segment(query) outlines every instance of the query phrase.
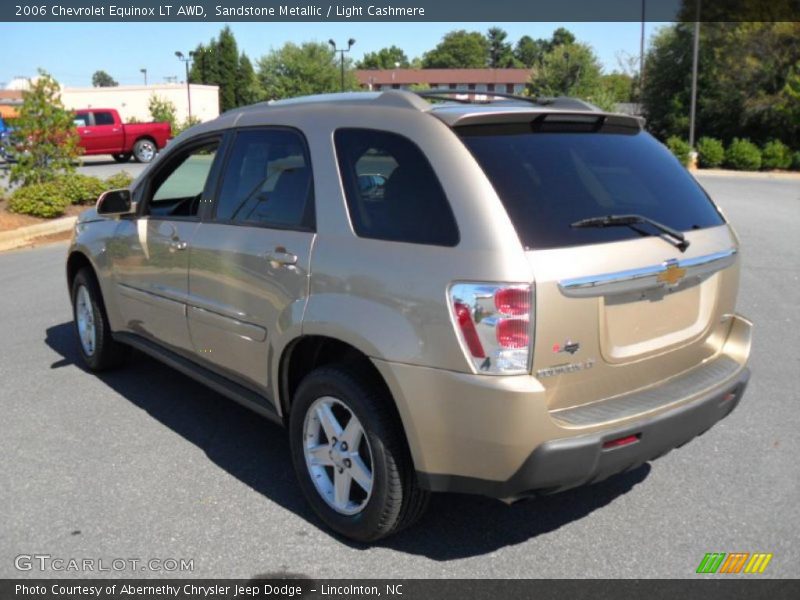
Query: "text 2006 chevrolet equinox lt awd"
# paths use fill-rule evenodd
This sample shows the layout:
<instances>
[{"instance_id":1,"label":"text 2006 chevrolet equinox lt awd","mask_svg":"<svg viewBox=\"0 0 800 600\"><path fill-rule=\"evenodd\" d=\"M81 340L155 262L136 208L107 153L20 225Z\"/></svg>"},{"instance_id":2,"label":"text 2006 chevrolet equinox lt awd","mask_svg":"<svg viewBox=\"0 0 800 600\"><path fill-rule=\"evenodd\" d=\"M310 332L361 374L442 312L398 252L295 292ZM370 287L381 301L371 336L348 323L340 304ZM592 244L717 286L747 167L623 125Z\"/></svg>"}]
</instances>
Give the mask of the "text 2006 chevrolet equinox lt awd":
<instances>
[{"instance_id":1,"label":"text 2006 chevrolet equinox lt awd","mask_svg":"<svg viewBox=\"0 0 800 600\"><path fill-rule=\"evenodd\" d=\"M81 355L92 371L119 365L130 346L149 354L288 427L292 459L301 488L315 511L335 531L360 541L376 540L409 525L423 513L430 491L468 492L510 500L594 482L654 459L700 435L735 408L748 382L751 323L734 313L739 277L738 239L723 215L685 169L632 117L605 113L574 99L535 101L495 96L484 102L391 91L311 97L257 105L231 111L178 137L127 190L108 192L78 221L66 264Z\"/></svg>"}]
</instances>

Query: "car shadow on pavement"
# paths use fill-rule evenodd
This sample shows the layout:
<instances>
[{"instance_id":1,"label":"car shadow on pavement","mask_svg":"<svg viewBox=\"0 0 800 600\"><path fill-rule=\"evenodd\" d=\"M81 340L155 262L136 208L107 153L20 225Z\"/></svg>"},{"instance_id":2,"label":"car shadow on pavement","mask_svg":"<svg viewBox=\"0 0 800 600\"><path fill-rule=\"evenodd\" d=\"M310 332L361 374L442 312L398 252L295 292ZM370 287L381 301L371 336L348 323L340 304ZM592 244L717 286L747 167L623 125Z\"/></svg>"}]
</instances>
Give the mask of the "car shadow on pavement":
<instances>
[{"instance_id":1,"label":"car shadow on pavement","mask_svg":"<svg viewBox=\"0 0 800 600\"><path fill-rule=\"evenodd\" d=\"M288 437L285 430L174 370L135 351L125 368L98 375L100 379L119 394L204 451L210 460L254 490L323 530L324 526L306 503L295 480L288 449ZM586 516L624 494L647 477L651 466L646 465L594 485L508 506L496 500L475 496L452 494L434 494L428 511L418 525L376 544L381 547L443 561L483 555L507 546L521 543ZM84 370L79 356L72 323L66 322L47 329L45 343L61 356L50 368L77 367ZM364 549L368 547L336 537L352 549Z\"/></svg>"}]
</instances>

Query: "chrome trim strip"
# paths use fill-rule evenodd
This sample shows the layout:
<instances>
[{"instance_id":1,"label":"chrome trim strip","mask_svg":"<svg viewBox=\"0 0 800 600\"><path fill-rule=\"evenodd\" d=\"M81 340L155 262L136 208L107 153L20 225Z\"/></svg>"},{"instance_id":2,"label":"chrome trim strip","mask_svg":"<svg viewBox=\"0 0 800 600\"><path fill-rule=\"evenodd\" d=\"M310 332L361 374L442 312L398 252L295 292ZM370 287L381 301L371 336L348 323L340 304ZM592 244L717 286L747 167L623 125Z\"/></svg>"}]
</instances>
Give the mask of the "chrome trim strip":
<instances>
[{"instance_id":1,"label":"chrome trim strip","mask_svg":"<svg viewBox=\"0 0 800 600\"><path fill-rule=\"evenodd\" d=\"M675 287L659 280L660 275L667 272L669 266L676 266L686 270L686 274L677 285L684 285L693 280L698 282L727 267L734 263L738 251L735 247L726 250L702 256L677 260L667 260L660 264L616 272L559 280L559 289L565 296L579 298L614 295L645 291L649 289Z\"/></svg>"}]
</instances>

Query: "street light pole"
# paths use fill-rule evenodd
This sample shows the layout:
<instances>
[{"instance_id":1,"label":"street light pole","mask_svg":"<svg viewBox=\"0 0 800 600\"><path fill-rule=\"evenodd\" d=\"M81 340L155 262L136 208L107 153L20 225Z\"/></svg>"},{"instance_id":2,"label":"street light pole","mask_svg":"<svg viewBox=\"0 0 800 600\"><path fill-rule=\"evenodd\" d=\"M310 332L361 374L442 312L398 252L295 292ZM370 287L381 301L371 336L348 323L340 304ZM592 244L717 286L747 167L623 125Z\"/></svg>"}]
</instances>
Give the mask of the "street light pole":
<instances>
[{"instance_id":1,"label":"street light pole","mask_svg":"<svg viewBox=\"0 0 800 600\"><path fill-rule=\"evenodd\" d=\"M700 14L701 0L697 0L696 11L696 19L694 25L693 56L691 94L690 117L689 146L694 150L695 140L695 124L696 114L697 92L698 67L699 51L700 19Z\"/></svg>"},{"instance_id":2,"label":"street light pole","mask_svg":"<svg viewBox=\"0 0 800 600\"><path fill-rule=\"evenodd\" d=\"M188 57L185 57L183 53L179 51L175 51L175 55L180 61L184 63L185 67L185 73L187 90L188 112L188 120L191 121L192 119L191 98L191 95L189 77L189 65L194 55L194 51L190 51Z\"/></svg>"},{"instance_id":3,"label":"street light pole","mask_svg":"<svg viewBox=\"0 0 800 600\"><path fill-rule=\"evenodd\" d=\"M144 85L147 86L147 69L145 68L143 68L139 71L143 74L144 78Z\"/></svg>"},{"instance_id":4,"label":"street light pole","mask_svg":"<svg viewBox=\"0 0 800 600\"><path fill-rule=\"evenodd\" d=\"M640 53L639 88L639 102L641 102L641 97L644 84L645 68L644 66L645 60L644 50L645 46L645 39L646 5L646 0L642 0L641 15Z\"/></svg>"},{"instance_id":5,"label":"street light pole","mask_svg":"<svg viewBox=\"0 0 800 600\"><path fill-rule=\"evenodd\" d=\"M355 44L356 40L351 37L348 41L348 45L346 49L338 49L334 40L330 39L328 43L330 44L332 48L334 53L339 52L340 54L341 87L341 91L344 92L345 90L345 79L344 58L344 54L350 51L351 47Z\"/></svg>"}]
</instances>

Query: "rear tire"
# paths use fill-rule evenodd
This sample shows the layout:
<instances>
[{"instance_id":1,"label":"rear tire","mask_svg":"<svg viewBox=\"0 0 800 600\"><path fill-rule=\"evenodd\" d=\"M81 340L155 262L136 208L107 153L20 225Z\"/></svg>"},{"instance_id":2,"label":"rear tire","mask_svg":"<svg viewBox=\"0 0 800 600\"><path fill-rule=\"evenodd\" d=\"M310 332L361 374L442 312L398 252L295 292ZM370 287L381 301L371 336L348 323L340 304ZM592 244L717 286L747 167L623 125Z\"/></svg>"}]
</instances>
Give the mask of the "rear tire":
<instances>
[{"instance_id":1,"label":"rear tire","mask_svg":"<svg viewBox=\"0 0 800 600\"><path fill-rule=\"evenodd\" d=\"M112 157L116 163L127 163L132 158L132 153L119 153L117 154L112 154Z\"/></svg>"},{"instance_id":2,"label":"rear tire","mask_svg":"<svg viewBox=\"0 0 800 600\"><path fill-rule=\"evenodd\" d=\"M148 138L141 138L134 143L133 150L133 155L137 162L144 163L150 163L155 157L158 150L154 141Z\"/></svg>"},{"instance_id":3,"label":"rear tire","mask_svg":"<svg viewBox=\"0 0 800 600\"><path fill-rule=\"evenodd\" d=\"M361 542L371 542L385 537L413 524L423 513L428 503L429 493L419 488L400 424L387 391L369 372L349 366L339 365L319 368L306 376L299 386L292 402L289 427L292 460L302 490L314 510L329 527L347 538ZM350 482L346 493L339 494L337 474ZM339 433L327 434L338 429Z\"/></svg>"},{"instance_id":4,"label":"rear tire","mask_svg":"<svg viewBox=\"0 0 800 600\"><path fill-rule=\"evenodd\" d=\"M101 294L95 275L90 268L86 267L77 272L72 284L71 295L73 307L73 316L79 351L84 362L89 369L97 372L120 366L125 360L129 351L128 347L113 340Z\"/></svg>"}]
</instances>

